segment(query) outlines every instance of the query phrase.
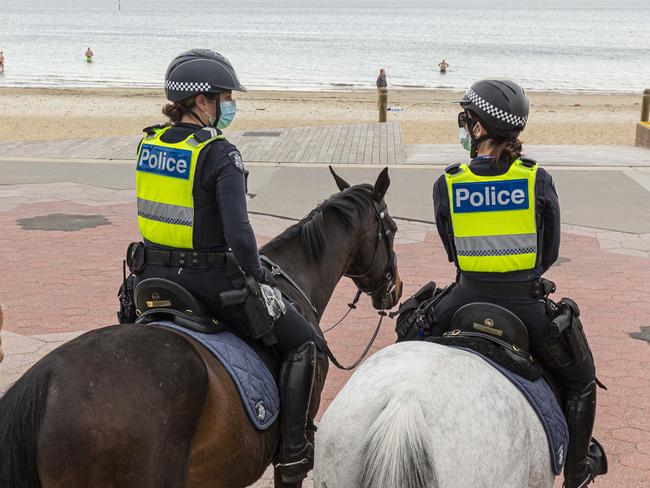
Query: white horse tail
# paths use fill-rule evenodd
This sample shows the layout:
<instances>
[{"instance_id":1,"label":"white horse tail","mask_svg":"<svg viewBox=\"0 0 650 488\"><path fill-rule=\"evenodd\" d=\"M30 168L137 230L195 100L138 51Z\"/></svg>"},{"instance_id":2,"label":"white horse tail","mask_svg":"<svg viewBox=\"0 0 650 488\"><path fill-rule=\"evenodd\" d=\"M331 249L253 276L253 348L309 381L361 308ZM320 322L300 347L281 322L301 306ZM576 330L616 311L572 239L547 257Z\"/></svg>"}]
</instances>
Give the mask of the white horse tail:
<instances>
[{"instance_id":1,"label":"white horse tail","mask_svg":"<svg viewBox=\"0 0 650 488\"><path fill-rule=\"evenodd\" d=\"M427 436L429 429L418 394L414 392L405 393L401 392L398 396L391 398L383 410L371 426L364 442L362 463L359 486L363 488L436 488L438 484L433 458L433 451L430 440Z\"/></svg>"}]
</instances>

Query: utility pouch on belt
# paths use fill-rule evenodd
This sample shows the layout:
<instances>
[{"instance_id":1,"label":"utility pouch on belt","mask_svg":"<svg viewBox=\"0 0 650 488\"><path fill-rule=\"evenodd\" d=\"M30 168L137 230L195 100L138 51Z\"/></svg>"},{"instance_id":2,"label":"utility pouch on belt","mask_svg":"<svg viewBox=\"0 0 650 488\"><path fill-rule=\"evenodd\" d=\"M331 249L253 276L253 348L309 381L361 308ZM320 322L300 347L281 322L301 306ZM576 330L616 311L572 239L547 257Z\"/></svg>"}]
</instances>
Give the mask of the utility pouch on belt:
<instances>
[{"instance_id":1,"label":"utility pouch on belt","mask_svg":"<svg viewBox=\"0 0 650 488\"><path fill-rule=\"evenodd\" d=\"M120 305L120 309L117 314L118 323L122 324L125 323L135 323L136 319L136 308L134 298L134 287L135 277L132 273L127 276L126 273L127 262L123 260L123 282L119 289L118 294Z\"/></svg>"},{"instance_id":2,"label":"utility pouch on belt","mask_svg":"<svg viewBox=\"0 0 650 488\"><path fill-rule=\"evenodd\" d=\"M253 277L244 275L234 257L229 253L226 263L226 270L233 285L242 288L220 293L221 305L225 308L236 306L241 306L245 321L239 324L239 330L245 335L255 339L259 339L267 346L275 345L278 341L273 332L275 317L270 314L261 286Z\"/></svg>"},{"instance_id":3,"label":"utility pouch on belt","mask_svg":"<svg viewBox=\"0 0 650 488\"><path fill-rule=\"evenodd\" d=\"M588 356L590 352L589 347L580 318L580 311L578 305L572 300L568 298L564 298L557 304L558 314L553 319L549 326L549 335L545 341L544 348L547 353L554 364L550 364L551 367L564 367L574 363L582 363Z\"/></svg>"},{"instance_id":4,"label":"utility pouch on belt","mask_svg":"<svg viewBox=\"0 0 650 488\"><path fill-rule=\"evenodd\" d=\"M144 270L145 266L145 250L143 242L133 242L129 244L127 250L126 263L130 271L134 274L138 274Z\"/></svg>"}]
</instances>

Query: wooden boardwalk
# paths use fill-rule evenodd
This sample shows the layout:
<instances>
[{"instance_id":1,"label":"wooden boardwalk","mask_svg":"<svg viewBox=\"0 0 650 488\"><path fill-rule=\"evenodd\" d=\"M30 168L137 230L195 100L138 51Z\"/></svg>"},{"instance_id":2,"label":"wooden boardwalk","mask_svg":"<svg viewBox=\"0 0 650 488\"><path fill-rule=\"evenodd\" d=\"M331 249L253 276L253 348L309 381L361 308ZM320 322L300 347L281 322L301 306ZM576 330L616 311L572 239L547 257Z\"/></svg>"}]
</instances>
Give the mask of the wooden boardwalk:
<instances>
[{"instance_id":1,"label":"wooden boardwalk","mask_svg":"<svg viewBox=\"0 0 650 488\"><path fill-rule=\"evenodd\" d=\"M265 129L245 131L227 131L226 137L237 146L245 162L321 164L353 164L398 165L404 163L405 157L400 124L396 122L366 124L322 126L313 126L279 129ZM0 143L0 158L93 159L130 160L134 158L140 136L124 136L44 141L25 141Z\"/></svg>"}]
</instances>

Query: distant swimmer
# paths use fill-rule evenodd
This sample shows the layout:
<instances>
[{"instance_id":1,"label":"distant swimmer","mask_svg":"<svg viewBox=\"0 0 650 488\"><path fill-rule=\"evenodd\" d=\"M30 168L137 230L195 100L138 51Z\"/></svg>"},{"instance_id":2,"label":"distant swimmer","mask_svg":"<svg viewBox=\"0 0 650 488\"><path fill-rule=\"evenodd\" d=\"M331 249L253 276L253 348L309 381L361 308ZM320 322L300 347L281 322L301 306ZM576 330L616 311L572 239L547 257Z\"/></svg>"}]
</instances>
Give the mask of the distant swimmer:
<instances>
[{"instance_id":1,"label":"distant swimmer","mask_svg":"<svg viewBox=\"0 0 650 488\"><path fill-rule=\"evenodd\" d=\"M385 70L383 68L379 70L379 75L376 81L376 85L378 90L382 88L386 88L387 86L387 82Z\"/></svg>"},{"instance_id":2,"label":"distant swimmer","mask_svg":"<svg viewBox=\"0 0 650 488\"><path fill-rule=\"evenodd\" d=\"M0 51L0 73L3 73L4 71L4 55L2 51Z\"/></svg>"},{"instance_id":3,"label":"distant swimmer","mask_svg":"<svg viewBox=\"0 0 650 488\"><path fill-rule=\"evenodd\" d=\"M92 62L94 54L90 47L88 47L86 52L85 53L86 61L88 62Z\"/></svg>"},{"instance_id":4,"label":"distant swimmer","mask_svg":"<svg viewBox=\"0 0 650 488\"><path fill-rule=\"evenodd\" d=\"M446 71L449 66L449 64L443 59L441 63L438 64L438 65L440 69L440 73L446 73Z\"/></svg>"}]
</instances>

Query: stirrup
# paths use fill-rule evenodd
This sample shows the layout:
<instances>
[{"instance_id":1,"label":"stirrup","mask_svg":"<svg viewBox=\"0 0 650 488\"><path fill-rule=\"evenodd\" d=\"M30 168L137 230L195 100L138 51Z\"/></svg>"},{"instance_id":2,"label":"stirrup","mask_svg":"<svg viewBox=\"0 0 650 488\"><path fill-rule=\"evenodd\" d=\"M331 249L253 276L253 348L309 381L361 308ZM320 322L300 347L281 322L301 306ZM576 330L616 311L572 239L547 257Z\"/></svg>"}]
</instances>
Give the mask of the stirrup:
<instances>
[{"instance_id":1,"label":"stirrup","mask_svg":"<svg viewBox=\"0 0 650 488\"><path fill-rule=\"evenodd\" d=\"M603 446L594 438L592 438L590 443L588 456L586 461L587 467L587 472L583 475L587 477L575 488L584 488L594 481L597 476L606 474L608 471L608 462ZM562 486L566 488L567 484L566 479Z\"/></svg>"},{"instance_id":2,"label":"stirrup","mask_svg":"<svg viewBox=\"0 0 650 488\"><path fill-rule=\"evenodd\" d=\"M311 443L307 443L304 449L299 454L299 458L302 454L302 458L295 461L275 463L275 466L280 472L283 482L288 483L296 483L306 478L309 471L313 469L314 453L313 447Z\"/></svg>"}]
</instances>

